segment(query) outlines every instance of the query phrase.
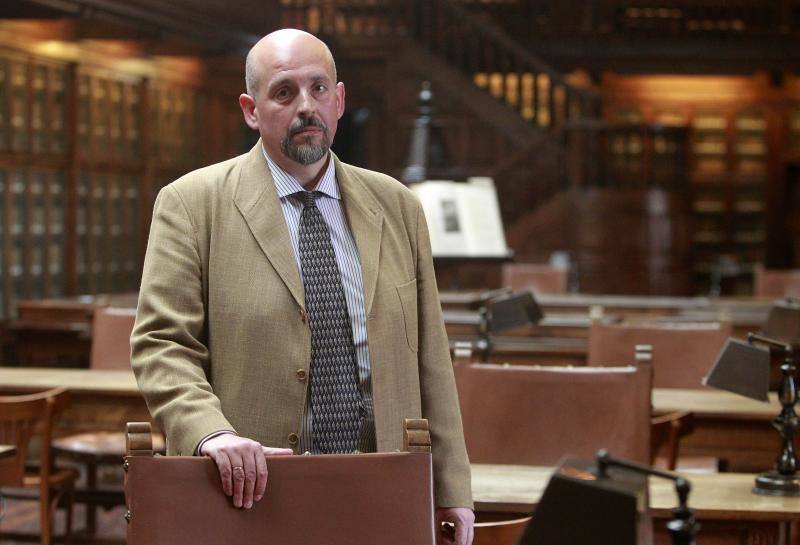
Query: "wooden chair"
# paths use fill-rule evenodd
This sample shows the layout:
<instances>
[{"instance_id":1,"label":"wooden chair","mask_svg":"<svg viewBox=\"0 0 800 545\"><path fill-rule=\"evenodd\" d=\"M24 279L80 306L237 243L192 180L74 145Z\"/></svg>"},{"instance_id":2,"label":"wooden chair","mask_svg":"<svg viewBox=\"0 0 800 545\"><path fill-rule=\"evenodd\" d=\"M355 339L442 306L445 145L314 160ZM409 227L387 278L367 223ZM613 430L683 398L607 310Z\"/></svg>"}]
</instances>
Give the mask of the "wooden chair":
<instances>
[{"instance_id":1,"label":"wooden chair","mask_svg":"<svg viewBox=\"0 0 800 545\"><path fill-rule=\"evenodd\" d=\"M119 465L125 454L125 436L124 432L90 431L59 438L53 441L54 452L58 455L67 457L82 464L85 468L86 476L86 484L84 489L78 490L77 497L87 503L86 530L90 535L95 532L97 507L101 506L107 509L125 503L121 490L98 490L97 468L102 465ZM104 307L95 310L92 326L91 369L130 369L130 336L134 325L136 310L132 308ZM154 434L157 452L164 452L165 447L164 437L160 434Z\"/></svg>"},{"instance_id":2,"label":"wooden chair","mask_svg":"<svg viewBox=\"0 0 800 545\"><path fill-rule=\"evenodd\" d=\"M127 545L190 545L252 543L256 535L262 543L343 545L364 544L399 545L434 545L433 485L429 434L426 420L407 421L406 452L336 455L277 456L269 458L269 480L264 497L249 510L236 509L222 492L217 467L208 457L177 457L153 456L146 424L129 423L129 454L126 458L125 494L128 513Z\"/></svg>"},{"instance_id":3,"label":"wooden chair","mask_svg":"<svg viewBox=\"0 0 800 545\"><path fill-rule=\"evenodd\" d=\"M600 448L607 448L616 456L646 463L650 463L651 368L647 365L610 368L514 366L490 364L471 364L454 367L460 401L466 444L471 463L529 465L554 465L565 455L592 458Z\"/></svg>"},{"instance_id":4,"label":"wooden chair","mask_svg":"<svg viewBox=\"0 0 800 545\"><path fill-rule=\"evenodd\" d=\"M106 307L96 309L94 315L92 323L92 342L90 354L90 368L95 369L120 369L131 370L130 355L131 351L130 344L130 338L135 321L136 313L136 308L125 308Z\"/></svg>"},{"instance_id":5,"label":"wooden chair","mask_svg":"<svg viewBox=\"0 0 800 545\"><path fill-rule=\"evenodd\" d=\"M64 496L66 512L65 542L70 543L72 527L72 497L74 481L79 474L73 469L58 468L54 466L50 446L55 417L69 404L70 394L64 389L55 389L35 394L0 397L0 444L7 444L16 447L16 455L0 461L0 486L4 487L3 494L11 498L31 499L30 495L24 493L24 489L38 489L40 529L40 544L49 545L53 542L53 515L61 497ZM42 440L39 450L38 465L35 469L26 467L32 436L40 434ZM11 539L20 539L24 537L17 534L5 536Z\"/></svg>"},{"instance_id":6,"label":"wooden chair","mask_svg":"<svg viewBox=\"0 0 800 545\"><path fill-rule=\"evenodd\" d=\"M680 440L694 432L694 416L692 412L679 412L653 417L651 421L651 465L661 465L670 470L676 470L678 464ZM719 460L707 460L705 466L714 469L718 468ZM692 465L697 466L701 461L695 458ZM662 458L658 458L662 450L666 451Z\"/></svg>"},{"instance_id":7,"label":"wooden chair","mask_svg":"<svg viewBox=\"0 0 800 545\"><path fill-rule=\"evenodd\" d=\"M753 268L754 290L754 295L760 297L773 297L777 298L786 297L800 298L800 269L787 269L783 270L773 269L765 269L762 264L758 264Z\"/></svg>"},{"instance_id":8,"label":"wooden chair","mask_svg":"<svg viewBox=\"0 0 800 545\"><path fill-rule=\"evenodd\" d=\"M513 292L529 290L537 294L552 294L567 293L569 271L547 265L523 263L507 263L502 266L502 286L510 288Z\"/></svg>"},{"instance_id":9,"label":"wooden chair","mask_svg":"<svg viewBox=\"0 0 800 545\"><path fill-rule=\"evenodd\" d=\"M674 388L703 389L702 380L709 371L725 342L732 334L732 323L726 322L670 323L653 322L612 324L595 321L590 325L587 361L589 366L629 364L633 359L635 347L639 345L652 345L654 378L653 383L654 388Z\"/></svg>"}]
</instances>

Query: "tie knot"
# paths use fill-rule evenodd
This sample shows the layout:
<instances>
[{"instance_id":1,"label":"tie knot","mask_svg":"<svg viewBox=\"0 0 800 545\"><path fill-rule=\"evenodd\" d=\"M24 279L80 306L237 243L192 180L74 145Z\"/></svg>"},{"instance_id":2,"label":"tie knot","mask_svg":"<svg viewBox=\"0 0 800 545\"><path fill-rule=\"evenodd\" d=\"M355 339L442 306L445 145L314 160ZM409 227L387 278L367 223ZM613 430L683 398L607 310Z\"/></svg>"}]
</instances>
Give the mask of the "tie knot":
<instances>
[{"instance_id":1,"label":"tie knot","mask_svg":"<svg viewBox=\"0 0 800 545\"><path fill-rule=\"evenodd\" d=\"M306 207L311 207L315 206L315 202L317 195L318 191L302 191L295 194L297 199Z\"/></svg>"}]
</instances>

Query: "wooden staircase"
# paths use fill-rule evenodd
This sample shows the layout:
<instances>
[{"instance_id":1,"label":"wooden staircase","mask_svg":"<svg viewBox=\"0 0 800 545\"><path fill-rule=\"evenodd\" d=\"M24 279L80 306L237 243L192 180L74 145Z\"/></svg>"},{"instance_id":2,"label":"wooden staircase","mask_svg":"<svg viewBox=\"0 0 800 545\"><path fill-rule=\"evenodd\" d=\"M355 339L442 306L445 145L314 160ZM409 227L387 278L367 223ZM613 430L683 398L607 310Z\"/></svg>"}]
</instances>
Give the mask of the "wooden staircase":
<instances>
[{"instance_id":1,"label":"wooden staircase","mask_svg":"<svg viewBox=\"0 0 800 545\"><path fill-rule=\"evenodd\" d=\"M282 25L307 29L321 36L336 49L338 45L373 39L397 43L397 62L404 62L421 77L432 81L434 89L447 89L475 115L508 137L514 146L495 166L496 172L480 173L494 175L504 207L503 213L506 223L513 223L557 192L568 187L565 148L565 128L572 124L598 119L600 112L600 96L591 90L578 88L497 27L452 0L283 0L282 5ZM524 161L525 169L517 168Z\"/></svg>"},{"instance_id":2,"label":"wooden staircase","mask_svg":"<svg viewBox=\"0 0 800 545\"><path fill-rule=\"evenodd\" d=\"M505 136L509 145L494 154L491 172L465 172L493 176L497 188L508 239L518 261L543 261L552 250L570 250L578 268L582 290L624 293L687 293L682 270L687 268L684 212L677 192L680 173L661 181L662 162L679 157L658 152L663 147L680 151L685 134L669 134L661 127L607 127L601 120L601 98L594 90L576 87L484 16L477 4L449 0L283 0L282 25L306 29L323 37L340 58L364 58L390 49L393 63L403 66L402 75L430 81L439 96L462 103L461 114L480 119L483 125ZM484 266L481 271L460 271L459 282L465 287L494 285L493 273ZM648 159L644 162L613 152L633 140L641 143ZM397 116L399 111L390 109L390 116Z\"/></svg>"}]
</instances>

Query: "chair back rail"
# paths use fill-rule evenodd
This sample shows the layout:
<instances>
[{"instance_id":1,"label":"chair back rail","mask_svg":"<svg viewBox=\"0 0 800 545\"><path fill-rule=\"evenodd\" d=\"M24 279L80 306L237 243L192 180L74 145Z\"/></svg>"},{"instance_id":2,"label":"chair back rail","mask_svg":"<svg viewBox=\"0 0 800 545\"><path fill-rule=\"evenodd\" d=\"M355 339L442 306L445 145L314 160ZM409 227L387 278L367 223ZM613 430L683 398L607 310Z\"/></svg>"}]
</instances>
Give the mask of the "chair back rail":
<instances>
[{"instance_id":1,"label":"chair back rail","mask_svg":"<svg viewBox=\"0 0 800 545\"><path fill-rule=\"evenodd\" d=\"M650 462L651 369L649 365L610 368L514 366L487 364L458 365L454 370L458 388L467 450L472 463L528 465L554 465L565 455L593 457L600 448L606 448L616 455L644 463Z\"/></svg>"},{"instance_id":2,"label":"chair back rail","mask_svg":"<svg viewBox=\"0 0 800 545\"><path fill-rule=\"evenodd\" d=\"M763 265L759 264L753 268L754 276L754 294L759 297L774 297L778 298L785 297L800 298L800 269L766 269Z\"/></svg>"},{"instance_id":3,"label":"chair back rail","mask_svg":"<svg viewBox=\"0 0 800 545\"><path fill-rule=\"evenodd\" d=\"M623 365L633 362L636 345L652 345L653 384L654 388L676 388L703 389L702 380L708 372L726 341L734 333L731 321L686 323L631 323L613 324L596 321L590 325L587 363L591 366Z\"/></svg>"},{"instance_id":4,"label":"chair back rail","mask_svg":"<svg viewBox=\"0 0 800 545\"><path fill-rule=\"evenodd\" d=\"M203 457L167 457L150 455L147 425L128 427L128 455L125 460L125 493L128 512L127 545L193 545L252 542L253 536L263 536L264 543L347 545L355 543L380 543L384 545L435 545L431 455L425 448L431 446L426 421L406 421L406 445L412 452L349 455L301 456L281 456L268 458L269 478L265 496L249 510L236 509L222 491L217 467L211 459Z\"/></svg>"},{"instance_id":5,"label":"chair back rail","mask_svg":"<svg viewBox=\"0 0 800 545\"><path fill-rule=\"evenodd\" d=\"M131 352L130 339L135 320L136 308L127 308L105 307L96 309L93 319L92 328L92 340L90 360L90 367L94 369L122 369L131 370L130 357Z\"/></svg>"}]
</instances>

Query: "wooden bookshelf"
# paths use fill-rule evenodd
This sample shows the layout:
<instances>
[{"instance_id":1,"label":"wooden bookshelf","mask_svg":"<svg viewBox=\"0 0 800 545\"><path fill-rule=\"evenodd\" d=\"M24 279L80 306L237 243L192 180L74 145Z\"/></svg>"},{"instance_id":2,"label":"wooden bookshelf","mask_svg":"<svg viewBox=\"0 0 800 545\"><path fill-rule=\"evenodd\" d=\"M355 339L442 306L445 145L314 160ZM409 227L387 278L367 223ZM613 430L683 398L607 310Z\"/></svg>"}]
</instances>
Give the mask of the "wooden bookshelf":
<instances>
[{"instance_id":1,"label":"wooden bookshelf","mask_svg":"<svg viewBox=\"0 0 800 545\"><path fill-rule=\"evenodd\" d=\"M684 175L690 183L687 195L692 213L692 257L696 292L701 293L709 289L710 276L723 257L730 257L740 265L744 275L732 283L733 292L746 292L751 287L747 272L753 264L765 261L767 242L768 193L774 178L770 176L780 152L776 147L780 142L774 136L780 128L777 121L785 114L793 131L791 138L800 144L800 108L794 113L782 110L781 100L789 91L771 85L763 78L700 76L693 77L643 76L609 76L604 84L610 119L616 121L636 117L646 123L685 124L689 131L687 171Z\"/></svg>"},{"instance_id":2,"label":"wooden bookshelf","mask_svg":"<svg viewBox=\"0 0 800 545\"><path fill-rule=\"evenodd\" d=\"M239 127L230 120L241 115L232 97L227 108L220 106L222 99L236 96L214 87L197 71L198 58L185 70L160 68L156 62L140 57L110 57L90 51L77 53L73 58L47 57L22 37L4 44L5 35L0 36L0 318L14 316L17 300L68 296L79 293L113 293L137 290L153 201L159 189L186 172L238 152ZM214 138L203 139L203 133L215 132Z\"/></svg>"}]
</instances>

